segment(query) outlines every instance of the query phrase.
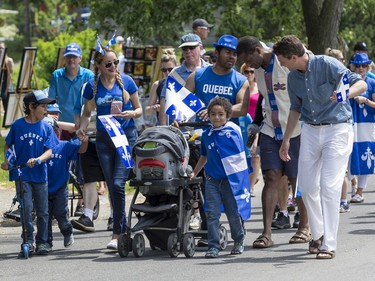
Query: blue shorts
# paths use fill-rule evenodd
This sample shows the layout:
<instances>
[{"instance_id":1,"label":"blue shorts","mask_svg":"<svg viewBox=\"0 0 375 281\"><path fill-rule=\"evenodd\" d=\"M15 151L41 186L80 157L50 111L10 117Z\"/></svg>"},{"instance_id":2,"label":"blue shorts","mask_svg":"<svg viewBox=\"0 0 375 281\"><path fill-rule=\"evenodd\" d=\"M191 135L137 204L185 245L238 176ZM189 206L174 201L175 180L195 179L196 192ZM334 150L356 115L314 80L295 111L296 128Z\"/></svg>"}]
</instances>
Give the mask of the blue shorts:
<instances>
[{"instance_id":1,"label":"blue shorts","mask_svg":"<svg viewBox=\"0 0 375 281\"><path fill-rule=\"evenodd\" d=\"M298 170L298 161L300 146L300 136L295 137L290 139L290 144L289 153L291 160L285 163L279 156L279 150L283 141L277 141L273 138L265 134L261 134L259 143L260 147L261 167L263 173L269 170L281 170L283 175L285 175L289 178L293 179L297 178Z\"/></svg>"}]
</instances>

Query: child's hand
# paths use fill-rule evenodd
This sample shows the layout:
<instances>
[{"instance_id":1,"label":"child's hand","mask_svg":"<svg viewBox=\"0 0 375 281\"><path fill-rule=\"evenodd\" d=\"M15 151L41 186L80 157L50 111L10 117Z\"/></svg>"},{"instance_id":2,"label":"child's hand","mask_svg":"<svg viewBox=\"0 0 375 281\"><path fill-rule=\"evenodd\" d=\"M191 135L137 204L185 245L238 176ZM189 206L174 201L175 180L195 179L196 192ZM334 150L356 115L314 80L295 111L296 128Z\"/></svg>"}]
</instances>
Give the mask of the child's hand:
<instances>
[{"instance_id":1,"label":"child's hand","mask_svg":"<svg viewBox=\"0 0 375 281\"><path fill-rule=\"evenodd\" d=\"M5 170L9 170L9 163L6 161L4 161L1 165L1 169Z\"/></svg>"},{"instance_id":2,"label":"child's hand","mask_svg":"<svg viewBox=\"0 0 375 281\"><path fill-rule=\"evenodd\" d=\"M42 162L37 158L30 158L27 162L27 166L31 168L32 168L36 165L38 165Z\"/></svg>"},{"instance_id":3,"label":"child's hand","mask_svg":"<svg viewBox=\"0 0 375 281\"><path fill-rule=\"evenodd\" d=\"M195 178L195 174L193 170L190 175L188 176L190 176L190 180L193 180L191 179Z\"/></svg>"}]
</instances>

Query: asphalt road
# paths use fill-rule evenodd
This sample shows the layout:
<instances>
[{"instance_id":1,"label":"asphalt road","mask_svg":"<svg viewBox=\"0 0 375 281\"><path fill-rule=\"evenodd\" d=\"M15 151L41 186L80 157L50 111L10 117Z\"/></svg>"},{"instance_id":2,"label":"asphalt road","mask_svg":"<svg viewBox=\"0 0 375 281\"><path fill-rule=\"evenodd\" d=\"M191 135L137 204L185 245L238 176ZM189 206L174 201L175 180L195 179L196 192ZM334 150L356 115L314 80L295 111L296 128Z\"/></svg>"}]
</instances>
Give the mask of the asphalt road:
<instances>
[{"instance_id":1,"label":"asphalt road","mask_svg":"<svg viewBox=\"0 0 375 281\"><path fill-rule=\"evenodd\" d=\"M33 256L27 260L17 258L21 242L21 226L13 221L0 219L0 280L117 280L263 280L323 280L374 280L375 270L374 262L375 240L375 195L374 191L375 179L372 175L368 182L368 189L365 193L365 202L357 205L352 204L350 213L340 214L339 242L336 257L332 260L316 260L314 255L307 254L307 244L288 244L289 239L295 233L295 229L279 230L274 230L273 234L274 246L267 249L252 249L252 242L262 231L260 196L263 184L261 180L256 186L256 197L252 200L253 207L251 220L246 222L247 234L245 242L245 252L241 255L235 256L229 255L232 243L221 253L218 259L204 259L205 249L197 250L193 258L187 259L183 253L176 258L170 258L167 252L157 251L152 251L147 243L144 256L136 259L131 252L127 258L120 258L116 252L112 252L106 249L106 245L110 240L111 233L106 230L109 207L106 196L101 196L101 209L99 217L95 223L96 233L85 233L74 230L75 243L71 248L65 249L63 245L62 237L56 225L54 229L55 237L53 252L46 256ZM0 209L1 213L9 209L14 191L9 189L0 188ZM221 221L229 228L224 216ZM128 202L132 196L127 196Z\"/></svg>"}]
</instances>

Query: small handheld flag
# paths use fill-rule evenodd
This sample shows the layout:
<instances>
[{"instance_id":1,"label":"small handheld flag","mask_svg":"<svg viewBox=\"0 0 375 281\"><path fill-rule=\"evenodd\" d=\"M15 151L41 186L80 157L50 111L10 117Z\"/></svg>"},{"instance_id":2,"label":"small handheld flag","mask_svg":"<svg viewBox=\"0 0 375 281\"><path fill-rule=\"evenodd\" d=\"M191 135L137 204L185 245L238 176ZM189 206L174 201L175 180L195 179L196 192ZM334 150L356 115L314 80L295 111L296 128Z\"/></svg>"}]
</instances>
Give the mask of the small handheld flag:
<instances>
[{"instance_id":1,"label":"small handheld flag","mask_svg":"<svg viewBox=\"0 0 375 281\"><path fill-rule=\"evenodd\" d=\"M113 116L108 115L97 116L102 123L115 146L118 153L121 159L125 166L125 167L129 168L133 167L133 161L131 155L131 150L128 141L120 124Z\"/></svg>"},{"instance_id":2,"label":"small handheld flag","mask_svg":"<svg viewBox=\"0 0 375 281\"><path fill-rule=\"evenodd\" d=\"M116 44L116 38L115 40L116 35L116 31L114 31L114 33L112 37L109 41L105 47L106 48L110 48L111 46Z\"/></svg>"},{"instance_id":3,"label":"small handheld flag","mask_svg":"<svg viewBox=\"0 0 375 281\"><path fill-rule=\"evenodd\" d=\"M6 153L6 158L10 166L15 166L16 164L16 154L14 145L10 146Z\"/></svg>"},{"instance_id":4,"label":"small handheld flag","mask_svg":"<svg viewBox=\"0 0 375 281\"><path fill-rule=\"evenodd\" d=\"M102 54L103 56L105 53L105 52L103 48L102 47L101 41L99 35L97 35L97 44L96 51Z\"/></svg>"},{"instance_id":5,"label":"small handheld flag","mask_svg":"<svg viewBox=\"0 0 375 281\"><path fill-rule=\"evenodd\" d=\"M349 80L347 75L345 72L342 77L340 81L339 85L336 91L336 96L337 102L343 102L347 100L348 98L349 93L349 89L350 85L349 84Z\"/></svg>"},{"instance_id":6,"label":"small handheld flag","mask_svg":"<svg viewBox=\"0 0 375 281\"><path fill-rule=\"evenodd\" d=\"M180 84L177 80L170 76L168 76L166 83L166 114L167 114L175 118L176 121L187 121L192 117L200 110L205 106L203 102L197 97Z\"/></svg>"}]
</instances>

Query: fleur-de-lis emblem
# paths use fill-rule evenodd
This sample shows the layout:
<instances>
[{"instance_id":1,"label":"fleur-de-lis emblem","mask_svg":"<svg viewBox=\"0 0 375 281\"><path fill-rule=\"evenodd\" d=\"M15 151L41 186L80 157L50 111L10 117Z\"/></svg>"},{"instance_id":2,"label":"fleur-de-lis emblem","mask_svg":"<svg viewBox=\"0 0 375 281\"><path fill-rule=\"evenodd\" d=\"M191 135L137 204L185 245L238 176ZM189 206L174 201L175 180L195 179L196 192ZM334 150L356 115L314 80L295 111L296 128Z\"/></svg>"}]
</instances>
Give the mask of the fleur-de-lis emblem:
<instances>
[{"instance_id":1,"label":"fleur-de-lis emblem","mask_svg":"<svg viewBox=\"0 0 375 281\"><path fill-rule=\"evenodd\" d=\"M279 90L286 90L286 84L282 83L282 84L278 82L279 83L274 84L273 87L275 92Z\"/></svg>"},{"instance_id":2,"label":"fleur-de-lis emblem","mask_svg":"<svg viewBox=\"0 0 375 281\"><path fill-rule=\"evenodd\" d=\"M50 160L48 163L48 165L52 167L54 163L53 160Z\"/></svg>"},{"instance_id":3,"label":"fleur-de-lis emblem","mask_svg":"<svg viewBox=\"0 0 375 281\"><path fill-rule=\"evenodd\" d=\"M250 201L250 195L251 197L250 193L246 187L244 190L244 193L240 195L240 198L244 200L245 199L247 203Z\"/></svg>"},{"instance_id":4,"label":"fleur-de-lis emblem","mask_svg":"<svg viewBox=\"0 0 375 281\"><path fill-rule=\"evenodd\" d=\"M34 140L30 140L29 143L30 146L32 146L34 142L32 141Z\"/></svg>"},{"instance_id":5,"label":"fleur-de-lis emblem","mask_svg":"<svg viewBox=\"0 0 375 281\"><path fill-rule=\"evenodd\" d=\"M366 104L359 104L359 108L362 109L363 113L363 116L366 117L367 117L368 113L366 108L365 105Z\"/></svg>"},{"instance_id":6,"label":"fleur-de-lis emblem","mask_svg":"<svg viewBox=\"0 0 375 281\"><path fill-rule=\"evenodd\" d=\"M371 164L371 160L374 160L375 157L374 156L370 148L371 147L367 147L366 151L365 153L361 155L361 159L362 161L366 161L367 168L370 169L372 165Z\"/></svg>"},{"instance_id":7,"label":"fleur-de-lis emblem","mask_svg":"<svg viewBox=\"0 0 375 281\"><path fill-rule=\"evenodd\" d=\"M191 100L189 104L189 107L195 107L197 104L197 100Z\"/></svg>"},{"instance_id":8,"label":"fleur-de-lis emblem","mask_svg":"<svg viewBox=\"0 0 375 281\"><path fill-rule=\"evenodd\" d=\"M112 127L108 124L105 125L106 129L107 130L112 131Z\"/></svg>"}]
</instances>

